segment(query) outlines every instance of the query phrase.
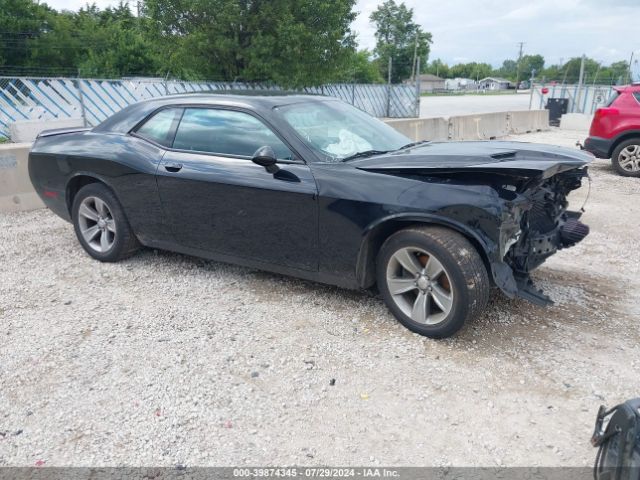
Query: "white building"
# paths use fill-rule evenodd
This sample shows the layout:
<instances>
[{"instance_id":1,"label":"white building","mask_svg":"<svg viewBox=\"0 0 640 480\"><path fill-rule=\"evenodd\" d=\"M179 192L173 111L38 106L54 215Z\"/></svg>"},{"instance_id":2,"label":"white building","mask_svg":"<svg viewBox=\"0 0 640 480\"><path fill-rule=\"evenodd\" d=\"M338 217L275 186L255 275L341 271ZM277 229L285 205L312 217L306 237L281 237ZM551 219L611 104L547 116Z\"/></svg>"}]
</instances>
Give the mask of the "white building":
<instances>
[{"instance_id":1,"label":"white building","mask_svg":"<svg viewBox=\"0 0 640 480\"><path fill-rule=\"evenodd\" d=\"M445 88L445 80L435 75L429 74L419 74L420 88L420 93L428 92L432 92L435 90L441 90ZM414 84L415 80L411 79L404 82L410 84Z\"/></svg>"},{"instance_id":2,"label":"white building","mask_svg":"<svg viewBox=\"0 0 640 480\"><path fill-rule=\"evenodd\" d=\"M478 88L478 84L475 80L467 78L456 78L452 79L445 79L445 89L450 90L456 91L461 90L475 90Z\"/></svg>"},{"instance_id":3,"label":"white building","mask_svg":"<svg viewBox=\"0 0 640 480\"><path fill-rule=\"evenodd\" d=\"M487 77L479 81L479 90L504 90L512 88L512 84L509 80L501 78L491 77Z\"/></svg>"}]
</instances>

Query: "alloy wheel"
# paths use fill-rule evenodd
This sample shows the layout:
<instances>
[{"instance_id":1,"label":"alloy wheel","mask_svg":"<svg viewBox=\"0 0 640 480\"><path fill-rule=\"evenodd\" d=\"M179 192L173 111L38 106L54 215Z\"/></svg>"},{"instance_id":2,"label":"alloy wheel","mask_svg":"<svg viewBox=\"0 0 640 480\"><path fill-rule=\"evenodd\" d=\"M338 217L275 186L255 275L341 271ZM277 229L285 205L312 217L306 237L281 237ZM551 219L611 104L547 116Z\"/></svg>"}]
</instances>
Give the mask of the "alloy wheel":
<instances>
[{"instance_id":1,"label":"alloy wheel","mask_svg":"<svg viewBox=\"0 0 640 480\"><path fill-rule=\"evenodd\" d=\"M434 255L420 248L406 247L400 249L393 254L388 262L386 274L387 287L394 301L404 314L411 318L414 322L429 325L435 325L445 320L452 310L454 294L449 274L441 263Z\"/></svg>"},{"instance_id":2,"label":"alloy wheel","mask_svg":"<svg viewBox=\"0 0 640 480\"><path fill-rule=\"evenodd\" d=\"M116 225L111 210L105 201L95 196L89 196L82 201L79 207L78 214L78 221L81 233L88 246L97 252L104 253L110 250L115 242L116 234Z\"/></svg>"},{"instance_id":3,"label":"alloy wheel","mask_svg":"<svg viewBox=\"0 0 640 480\"><path fill-rule=\"evenodd\" d=\"M640 171L640 145L636 144L632 144L622 149L618 157L618 162L621 168L627 171L632 172L636 172Z\"/></svg>"}]
</instances>

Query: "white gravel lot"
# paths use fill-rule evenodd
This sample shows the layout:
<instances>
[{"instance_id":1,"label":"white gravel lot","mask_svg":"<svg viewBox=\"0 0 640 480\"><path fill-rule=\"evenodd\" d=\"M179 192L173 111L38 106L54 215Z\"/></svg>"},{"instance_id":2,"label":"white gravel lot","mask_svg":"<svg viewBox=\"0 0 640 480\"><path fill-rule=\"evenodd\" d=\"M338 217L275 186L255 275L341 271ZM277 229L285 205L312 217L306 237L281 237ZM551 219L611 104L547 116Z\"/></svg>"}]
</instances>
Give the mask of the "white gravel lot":
<instances>
[{"instance_id":1,"label":"white gravel lot","mask_svg":"<svg viewBox=\"0 0 640 480\"><path fill-rule=\"evenodd\" d=\"M0 216L0 465L95 466L138 465L323 465L590 466L596 452L588 445L596 411L601 402L610 405L640 394L639 312L640 258L638 223L640 216L640 180L615 176L606 161L598 160L592 165L593 187L584 219L593 233L577 247L558 253L535 276L558 304L546 309L494 295L486 312L453 339L434 341L412 334L398 324L378 299L359 293L170 253L147 250L119 264L102 264L88 258L76 241L72 227L46 210ZM520 136L515 139L572 146L584 133L557 131Z\"/></svg>"}]
</instances>

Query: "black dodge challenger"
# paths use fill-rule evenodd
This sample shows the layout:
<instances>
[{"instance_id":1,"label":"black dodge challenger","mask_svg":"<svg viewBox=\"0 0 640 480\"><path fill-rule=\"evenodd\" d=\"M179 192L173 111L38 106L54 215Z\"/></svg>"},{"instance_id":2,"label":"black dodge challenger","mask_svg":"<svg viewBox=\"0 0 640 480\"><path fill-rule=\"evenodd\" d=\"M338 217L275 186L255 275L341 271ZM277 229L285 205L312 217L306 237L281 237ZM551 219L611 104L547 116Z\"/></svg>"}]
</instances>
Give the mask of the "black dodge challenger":
<instances>
[{"instance_id":1,"label":"black dodge challenger","mask_svg":"<svg viewBox=\"0 0 640 480\"><path fill-rule=\"evenodd\" d=\"M29 156L29 174L36 190L49 209L73 223L79 243L96 260L114 262L129 256L142 245L253 267L348 288L365 289L376 287L394 316L409 329L433 338L451 336L486 306L492 285L511 297L520 297L541 305L551 300L533 286L529 273L557 251L575 244L588 234L588 228L578 220L580 213L568 210L567 193L580 187L592 155L576 150L514 142L413 142L382 122L341 101L324 97L196 94L165 97L131 105L92 129L52 130L40 133Z\"/></svg>"}]
</instances>

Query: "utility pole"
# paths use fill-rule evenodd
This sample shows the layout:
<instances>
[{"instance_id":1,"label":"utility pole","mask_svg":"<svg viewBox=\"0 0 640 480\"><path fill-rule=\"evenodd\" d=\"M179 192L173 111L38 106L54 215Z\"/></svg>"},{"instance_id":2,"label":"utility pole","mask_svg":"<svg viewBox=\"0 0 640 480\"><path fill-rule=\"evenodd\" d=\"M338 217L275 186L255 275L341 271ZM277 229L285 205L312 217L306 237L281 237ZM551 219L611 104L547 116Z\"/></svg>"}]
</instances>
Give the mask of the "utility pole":
<instances>
[{"instance_id":1,"label":"utility pole","mask_svg":"<svg viewBox=\"0 0 640 480\"><path fill-rule=\"evenodd\" d=\"M534 89L534 81L536 72L535 68L531 70L531 75L529 83L530 94L530 98L529 109L530 111L532 109L532 105Z\"/></svg>"},{"instance_id":2,"label":"utility pole","mask_svg":"<svg viewBox=\"0 0 640 480\"><path fill-rule=\"evenodd\" d=\"M523 47L525 42L518 42L519 48L519 52L517 64L516 80L516 84L515 89L516 87L516 92L517 94L519 84L520 66L521 61L523 54Z\"/></svg>"},{"instance_id":3,"label":"utility pole","mask_svg":"<svg viewBox=\"0 0 640 480\"><path fill-rule=\"evenodd\" d=\"M593 81L593 85L591 86L595 87L596 81L596 80L601 69L601 63L598 63L598 68L596 72Z\"/></svg>"},{"instance_id":4,"label":"utility pole","mask_svg":"<svg viewBox=\"0 0 640 480\"><path fill-rule=\"evenodd\" d=\"M581 59L581 64L580 68L578 84L581 88L584 80L584 78L585 60L586 56L584 53Z\"/></svg>"},{"instance_id":5,"label":"utility pole","mask_svg":"<svg viewBox=\"0 0 640 480\"><path fill-rule=\"evenodd\" d=\"M418 74L415 79L416 97L416 103L415 107L416 117L420 117L420 101L421 97L420 74ZM417 69L419 72L420 68L420 57L417 57Z\"/></svg>"},{"instance_id":6,"label":"utility pole","mask_svg":"<svg viewBox=\"0 0 640 480\"><path fill-rule=\"evenodd\" d=\"M627 74L625 80L624 84L631 83L632 83L632 78L631 72L634 54L634 50L633 52L632 50L629 62Z\"/></svg>"},{"instance_id":7,"label":"utility pole","mask_svg":"<svg viewBox=\"0 0 640 480\"><path fill-rule=\"evenodd\" d=\"M574 101L574 107L577 104L577 110L580 111L580 106L582 94L584 79L584 74L586 54L582 54L580 70L577 89L577 97ZM574 112L576 109L574 108Z\"/></svg>"},{"instance_id":8,"label":"utility pole","mask_svg":"<svg viewBox=\"0 0 640 480\"><path fill-rule=\"evenodd\" d=\"M419 76L419 72L415 71L417 70L416 65L417 59L418 39L418 34L416 31L413 60L412 65L412 69L413 79L415 82L415 77L418 73Z\"/></svg>"},{"instance_id":9,"label":"utility pole","mask_svg":"<svg viewBox=\"0 0 640 480\"><path fill-rule=\"evenodd\" d=\"M391 88L392 66L392 58L390 54L388 61L388 75L387 96L387 110L386 115L388 119L390 114L391 100Z\"/></svg>"}]
</instances>

